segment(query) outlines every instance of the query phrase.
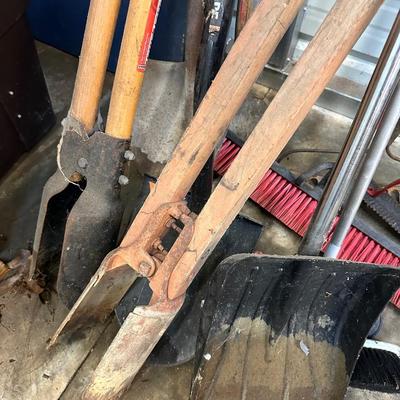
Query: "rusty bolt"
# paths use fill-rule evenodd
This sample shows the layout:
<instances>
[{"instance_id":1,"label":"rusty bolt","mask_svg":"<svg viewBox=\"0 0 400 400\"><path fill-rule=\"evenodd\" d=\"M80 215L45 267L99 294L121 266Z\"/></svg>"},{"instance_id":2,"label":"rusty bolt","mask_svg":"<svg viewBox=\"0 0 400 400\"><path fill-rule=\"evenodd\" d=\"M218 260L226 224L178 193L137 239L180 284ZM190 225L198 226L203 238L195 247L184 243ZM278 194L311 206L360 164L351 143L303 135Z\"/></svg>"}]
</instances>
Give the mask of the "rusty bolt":
<instances>
[{"instance_id":1,"label":"rusty bolt","mask_svg":"<svg viewBox=\"0 0 400 400\"><path fill-rule=\"evenodd\" d=\"M154 273L154 269L151 265L146 262L142 261L139 265L139 270L140 274L146 277L150 277Z\"/></svg>"},{"instance_id":2,"label":"rusty bolt","mask_svg":"<svg viewBox=\"0 0 400 400\"><path fill-rule=\"evenodd\" d=\"M172 230L173 228L176 232L181 233L182 231L182 230L176 223L173 223L171 224Z\"/></svg>"},{"instance_id":3,"label":"rusty bolt","mask_svg":"<svg viewBox=\"0 0 400 400\"><path fill-rule=\"evenodd\" d=\"M170 219L166 224L167 229L168 228L171 228L179 233L183 232L182 231L182 229L176 224L174 219Z\"/></svg>"},{"instance_id":4,"label":"rusty bolt","mask_svg":"<svg viewBox=\"0 0 400 400\"><path fill-rule=\"evenodd\" d=\"M182 214L181 210L177 209L172 209L170 212L171 217L175 218L173 219L178 219L180 218Z\"/></svg>"},{"instance_id":5,"label":"rusty bolt","mask_svg":"<svg viewBox=\"0 0 400 400\"><path fill-rule=\"evenodd\" d=\"M160 239L157 239L153 244L153 248L161 251L161 252L165 251L165 249Z\"/></svg>"}]
</instances>

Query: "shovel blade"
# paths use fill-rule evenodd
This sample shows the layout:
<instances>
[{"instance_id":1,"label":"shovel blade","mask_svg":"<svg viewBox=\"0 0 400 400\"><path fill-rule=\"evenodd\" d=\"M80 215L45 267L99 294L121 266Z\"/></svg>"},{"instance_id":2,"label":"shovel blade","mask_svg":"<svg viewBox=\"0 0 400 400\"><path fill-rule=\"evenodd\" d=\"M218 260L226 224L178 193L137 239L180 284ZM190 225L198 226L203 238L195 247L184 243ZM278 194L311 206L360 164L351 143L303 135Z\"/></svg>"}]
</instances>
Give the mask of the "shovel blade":
<instances>
[{"instance_id":1,"label":"shovel blade","mask_svg":"<svg viewBox=\"0 0 400 400\"><path fill-rule=\"evenodd\" d=\"M101 189L95 187L89 183L71 210L66 223L57 279L57 293L64 304L69 308L73 306L108 252L117 246L117 237L120 225L123 209L119 196L113 196L113 192L109 187L108 182L104 182Z\"/></svg>"},{"instance_id":2,"label":"shovel blade","mask_svg":"<svg viewBox=\"0 0 400 400\"><path fill-rule=\"evenodd\" d=\"M33 245L32 261L29 273L29 280L34 280L39 276L45 275L49 279L57 274L58 261L61 253L65 225L70 211L81 193L80 187L69 182L58 169L48 180L44 187L41 200Z\"/></svg>"},{"instance_id":3,"label":"shovel blade","mask_svg":"<svg viewBox=\"0 0 400 400\"><path fill-rule=\"evenodd\" d=\"M277 257L246 255L239 255L228 258L220 264L210 285L204 306L198 339L197 368L192 385L191 400L222 398L237 400L260 398L277 399L337 400L343 399L357 358L370 328L393 293L400 286L400 270L366 264L334 260L316 257Z\"/></svg>"},{"instance_id":4,"label":"shovel blade","mask_svg":"<svg viewBox=\"0 0 400 400\"><path fill-rule=\"evenodd\" d=\"M172 309L162 311L153 306L137 307L133 312L129 314L95 371L91 380L83 395L82 399L87 400L93 400L106 399L110 400L117 399L128 389L134 378L163 334L170 324L182 305L182 301L179 301Z\"/></svg>"},{"instance_id":5,"label":"shovel blade","mask_svg":"<svg viewBox=\"0 0 400 400\"><path fill-rule=\"evenodd\" d=\"M72 337L75 332L83 328L89 328L95 325L104 323L113 310L130 286L136 279L138 275L133 269L128 266L123 266L109 271L106 267L108 259L113 255L112 251L105 259L100 267L67 315L51 339L49 345L53 346L60 336L66 333L68 338Z\"/></svg>"}]
</instances>

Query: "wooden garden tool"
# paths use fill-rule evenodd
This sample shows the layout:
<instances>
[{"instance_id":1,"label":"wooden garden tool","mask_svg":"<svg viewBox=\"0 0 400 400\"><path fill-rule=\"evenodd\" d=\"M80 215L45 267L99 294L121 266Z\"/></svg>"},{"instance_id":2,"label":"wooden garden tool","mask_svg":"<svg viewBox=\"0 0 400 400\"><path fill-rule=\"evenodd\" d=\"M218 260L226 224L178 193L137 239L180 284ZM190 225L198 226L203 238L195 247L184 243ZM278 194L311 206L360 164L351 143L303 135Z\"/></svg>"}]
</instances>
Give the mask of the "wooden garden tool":
<instances>
[{"instance_id":1,"label":"wooden garden tool","mask_svg":"<svg viewBox=\"0 0 400 400\"><path fill-rule=\"evenodd\" d=\"M246 142L239 154L212 194L197 219L186 206L184 198L197 175L244 99L252 83L258 75L298 10L302 1L283 1L263 0L256 9L241 33L170 160L119 247L110 252L52 339L53 344L61 333L87 325L89 321L102 321L107 317L139 273L149 279L153 294L148 306L138 307L129 315L98 366L84 395L85 399L116 399L127 388L153 348L180 308L186 290L209 254L275 159L289 140L376 12L383 0L338 0L328 16ZM162 239L168 229L175 229L180 235L169 250L163 247Z\"/></svg>"},{"instance_id":2,"label":"wooden garden tool","mask_svg":"<svg viewBox=\"0 0 400 400\"><path fill-rule=\"evenodd\" d=\"M129 148L134 119L144 75L145 68L160 0L131 0L129 6L113 88L105 132L101 132L96 122L109 55L121 0L92 0L90 7L70 111L63 124L64 128L58 148L58 170L48 181L44 188L35 236L32 268L30 272L32 286L41 275L52 275L51 265L60 258L57 280L57 292L64 303L71 307L85 287L105 255L115 246L123 210L120 194L120 186L128 183L128 178L123 175L124 164L134 156Z\"/></svg>"}]
</instances>

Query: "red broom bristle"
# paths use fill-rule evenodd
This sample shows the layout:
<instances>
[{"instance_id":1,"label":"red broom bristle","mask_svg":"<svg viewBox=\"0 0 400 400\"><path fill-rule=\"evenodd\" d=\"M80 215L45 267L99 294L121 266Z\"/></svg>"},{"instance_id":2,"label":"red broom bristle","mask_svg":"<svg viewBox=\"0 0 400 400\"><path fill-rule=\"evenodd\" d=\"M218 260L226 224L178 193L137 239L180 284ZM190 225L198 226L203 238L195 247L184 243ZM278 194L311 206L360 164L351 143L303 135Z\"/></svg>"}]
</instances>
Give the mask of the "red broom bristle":
<instances>
[{"instance_id":1,"label":"red broom bristle","mask_svg":"<svg viewBox=\"0 0 400 400\"><path fill-rule=\"evenodd\" d=\"M317 206L318 202L299 188L272 170L268 170L253 193L250 198L278 219L288 227L301 236L304 236L313 215ZM356 228L352 227L346 236L338 257L340 259L371 263L385 265L396 267L400 267L400 259L395 255L367 236ZM225 139L216 157L214 165L214 169L219 175L223 175L227 170L240 150L240 147L228 139ZM336 217L331 230L325 243L322 250L324 251L331 238L339 217ZM390 301L400 309L400 288Z\"/></svg>"}]
</instances>

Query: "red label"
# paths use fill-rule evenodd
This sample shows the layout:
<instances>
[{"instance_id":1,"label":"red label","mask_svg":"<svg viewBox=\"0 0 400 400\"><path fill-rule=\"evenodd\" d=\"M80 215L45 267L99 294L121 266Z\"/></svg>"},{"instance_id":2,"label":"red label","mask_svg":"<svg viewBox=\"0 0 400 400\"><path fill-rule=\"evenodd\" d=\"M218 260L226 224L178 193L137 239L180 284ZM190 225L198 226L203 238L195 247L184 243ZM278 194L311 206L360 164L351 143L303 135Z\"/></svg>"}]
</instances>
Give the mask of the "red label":
<instances>
[{"instance_id":1,"label":"red label","mask_svg":"<svg viewBox=\"0 0 400 400\"><path fill-rule=\"evenodd\" d=\"M152 0L147 21L143 39L138 57L138 61L137 70L141 72L145 72L148 57L151 45L154 32L155 25L157 20L159 8L162 0Z\"/></svg>"}]
</instances>

